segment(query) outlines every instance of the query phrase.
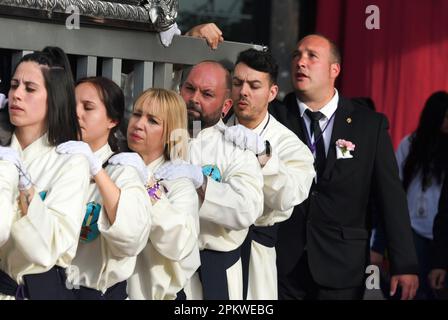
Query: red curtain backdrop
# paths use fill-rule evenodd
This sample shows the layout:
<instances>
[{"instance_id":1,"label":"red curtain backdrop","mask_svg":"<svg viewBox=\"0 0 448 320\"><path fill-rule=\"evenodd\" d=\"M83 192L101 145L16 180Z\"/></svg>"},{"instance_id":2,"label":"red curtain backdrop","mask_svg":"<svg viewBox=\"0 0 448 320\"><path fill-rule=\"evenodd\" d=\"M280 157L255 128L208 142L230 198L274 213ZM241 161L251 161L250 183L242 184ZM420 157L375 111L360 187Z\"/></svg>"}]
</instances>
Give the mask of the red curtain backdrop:
<instances>
[{"instance_id":1,"label":"red curtain backdrop","mask_svg":"<svg viewBox=\"0 0 448 320\"><path fill-rule=\"evenodd\" d=\"M317 0L317 19L316 31L327 36L338 44L343 55L342 70L338 85L342 95L349 97L367 96L373 98L378 112L385 113L390 122L390 131L395 148L402 138L416 128L420 113L426 100L435 90L448 90L448 0ZM366 8L370 5L375 5L379 8L380 30L367 30L366 20L370 14L366 14Z\"/></svg>"}]
</instances>

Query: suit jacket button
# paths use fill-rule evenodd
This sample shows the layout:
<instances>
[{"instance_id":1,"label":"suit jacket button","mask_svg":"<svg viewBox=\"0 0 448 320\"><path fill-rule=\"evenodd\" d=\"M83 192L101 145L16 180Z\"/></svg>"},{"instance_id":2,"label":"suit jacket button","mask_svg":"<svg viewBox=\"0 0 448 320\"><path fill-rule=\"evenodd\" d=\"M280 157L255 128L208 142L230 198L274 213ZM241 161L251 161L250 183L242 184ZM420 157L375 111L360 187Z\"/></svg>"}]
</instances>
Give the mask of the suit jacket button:
<instances>
[{"instance_id":1,"label":"suit jacket button","mask_svg":"<svg viewBox=\"0 0 448 320\"><path fill-rule=\"evenodd\" d=\"M316 191L312 191L311 194L313 196L317 196L318 194L318 192Z\"/></svg>"}]
</instances>

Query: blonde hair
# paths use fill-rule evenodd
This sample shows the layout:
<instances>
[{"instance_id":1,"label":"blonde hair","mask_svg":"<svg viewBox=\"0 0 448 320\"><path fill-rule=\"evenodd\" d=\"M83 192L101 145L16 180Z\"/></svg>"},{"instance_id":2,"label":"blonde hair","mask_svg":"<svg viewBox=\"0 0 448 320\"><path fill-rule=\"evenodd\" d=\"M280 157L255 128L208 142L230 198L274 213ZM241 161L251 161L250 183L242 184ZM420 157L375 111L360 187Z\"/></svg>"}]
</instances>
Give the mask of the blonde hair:
<instances>
[{"instance_id":1,"label":"blonde hair","mask_svg":"<svg viewBox=\"0 0 448 320\"><path fill-rule=\"evenodd\" d=\"M142 107L155 116L163 120L163 136L162 138L165 146L164 153L165 160L170 160L181 159L186 160L187 154L189 136L187 128L187 110L186 105L182 97L174 91L160 88L150 88L140 94L134 105L134 110L138 107Z\"/></svg>"}]
</instances>

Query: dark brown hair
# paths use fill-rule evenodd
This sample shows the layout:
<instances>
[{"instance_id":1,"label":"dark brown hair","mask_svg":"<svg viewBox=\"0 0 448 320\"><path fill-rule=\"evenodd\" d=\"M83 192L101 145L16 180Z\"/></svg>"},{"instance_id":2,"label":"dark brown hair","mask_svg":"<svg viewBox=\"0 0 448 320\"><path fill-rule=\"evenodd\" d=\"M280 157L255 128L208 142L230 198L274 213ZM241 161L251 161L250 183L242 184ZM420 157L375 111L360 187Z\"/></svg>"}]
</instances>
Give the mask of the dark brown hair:
<instances>
[{"instance_id":1,"label":"dark brown hair","mask_svg":"<svg viewBox=\"0 0 448 320\"><path fill-rule=\"evenodd\" d=\"M113 151L118 151L118 140L116 136L116 132L120 129L124 116L125 103L124 102L124 96L123 92L120 87L111 80L107 78L103 77L87 77L77 81L76 86L83 83L88 83L93 85L96 89L98 93L100 99L103 103L105 105L108 118L112 120L117 122L117 125L111 129L108 140L109 145Z\"/></svg>"}]
</instances>

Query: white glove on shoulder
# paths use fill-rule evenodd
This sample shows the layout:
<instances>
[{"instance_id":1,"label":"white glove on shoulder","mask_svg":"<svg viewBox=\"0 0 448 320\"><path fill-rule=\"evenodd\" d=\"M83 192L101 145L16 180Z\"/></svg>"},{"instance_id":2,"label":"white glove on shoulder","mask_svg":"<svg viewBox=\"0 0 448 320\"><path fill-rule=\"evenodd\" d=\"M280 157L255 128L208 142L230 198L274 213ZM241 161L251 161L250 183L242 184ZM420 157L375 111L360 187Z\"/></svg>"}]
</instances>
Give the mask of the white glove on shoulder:
<instances>
[{"instance_id":1,"label":"white glove on shoulder","mask_svg":"<svg viewBox=\"0 0 448 320\"><path fill-rule=\"evenodd\" d=\"M32 185L31 178L26 169L26 168L21 160L19 155L17 151L10 147L4 147L0 146L0 160L8 161L15 165L18 171L19 175L19 190L23 191L29 189Z\"/></svg>"},{"instance_id":2,"label":"white glove on shoulder","mask_svg":"<svg viewBox=\"0 0 448 320\"><path fill-rule=\"evenodd\" d=\"M8 161L12 163L19 169L21 165L21 160L19 155L17 151L14 149L10 147L6 147L0 146L0 160Z\"/></svg>"},{"instance_id":3,"label":"white glove on shoulder","mask_svg":"<svg viewBox=\"0 0 448 320\"><path fill-rule=\"evenodd\" d=\"M177 23L174 23L170 28L166 30L159 33L159 36L162 43L165 47L169 47L171 45L174 35L180 35L181 33L180 29L178 28Z\"/></svg>"},{"instance_id":4,"label":"white glove on shoulder","mask_svg":"<svg viewBox=\"0 0 448 320\"><path fill-rule=\"evenodd\" d=\"M82 141L73 141L73 140L61 144L57 146L56 151L61 154L81 154L85 156L89 162L90 174L94 177L102 168L102 163L95 155L88 144Z\"/></svg>"},{"instance_id":5,"label":"white glove on shoulder","mask_svg":"<svg viewBox=\"0 0 448 320\"><path fill-rule=\"evenodd\" d=\"M4 108L5 108L8 103L8 100L4 94L0 94L0 110Z\"/></svg>"},{"instance_id":6,"label":"white glove on shoulder","mask_svg":"<svg viewBox=\"0 0 448 320\"><path fill-rule=\"evenodd\" d=\"M111 157L108 161L109 164L114 165L125 165L134 167L137 171L143 183L147 183L148 179L148 171L146 166L139 154L134 152L123 152L115 155Z\"/></svg>"},{"instance_id":7,"label":"white glove on shoulder","mask_svg":"<svg viewBox=\"0 0 448 320\"><path fill-rule=\"evenodd\" d=\"M178 162L174 163L169 163L161 167L155 172L154 177L159 180L160 179L172 180L180 178L187 178L191 180L195 188L197 189L201 187L204 181L204 176L202 170L200 166L190 164L186 162Z\"/></svg>"},{"instance_id":8,"label":"white glove on shoulder","mask_svg":"<svg viewBox=\"0 0 448 320\"><path fill-rule=\"evenodd\" d=\"M242 125L238 124L238 125L227 127L224 132L224 136L226 140L233 143L242 149L248 149L255 153L256 155L262 153L265 149L265 143L262 137L257 134L251 130Z\"/></svg>"}]
</instances>

